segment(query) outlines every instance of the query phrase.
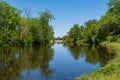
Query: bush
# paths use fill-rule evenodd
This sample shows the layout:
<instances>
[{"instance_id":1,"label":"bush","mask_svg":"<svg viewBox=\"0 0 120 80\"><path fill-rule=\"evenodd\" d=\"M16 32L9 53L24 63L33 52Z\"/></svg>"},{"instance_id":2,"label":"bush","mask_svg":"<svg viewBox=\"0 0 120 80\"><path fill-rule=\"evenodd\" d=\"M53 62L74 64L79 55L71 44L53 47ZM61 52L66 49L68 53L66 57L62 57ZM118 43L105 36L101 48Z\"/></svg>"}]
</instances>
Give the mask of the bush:
<instances>
[{"instance_id":1,"label":"bush","mask_svg":"<svg viewBox=\"0 0 120 80\"><path fill-rule=\"evenodd\" d=\"M78 44L83 45L84 43L84 41L83 40L79 40L75 42Z\"/></svg>"},{"instance_id":2,"label":"bush","mask_svg":"<svg viewBox=\"0 0 120 80\"><path fill-rule=\"evenodd\" d=\"M120 35L116 35L112 36L107 36L106 40L107 38L107 42L120 42Z\"/></svg>"},{"instance_id":3,"label":"bush","mask_svg":"<svg viewBox=\"0 0 120 80\"><path fill-rule=\"evenodd\" d=\"M76 43L80 45L89 44L87 39L82 39L84 40L77 40Z\"/></svg>"},{"instance_id":4,"label":"bush","mask_svg":"<svg viewBox=\"0 0 120 80\"><path fill-rule=\"evenodd\" d=\"M107 36L106 40L107 38L107 42L112 42L113 40L113 36Z\"/></svg>"},{"instance_id":5,"label":"bush","mask_svg":"<svg viewBox=\"0 0 120 80\"><path fill-rule=\"evenodd\" d=\"M120 38L119 39L118 37L117 42L120 43Z\"/></svg>"}]
</instances>

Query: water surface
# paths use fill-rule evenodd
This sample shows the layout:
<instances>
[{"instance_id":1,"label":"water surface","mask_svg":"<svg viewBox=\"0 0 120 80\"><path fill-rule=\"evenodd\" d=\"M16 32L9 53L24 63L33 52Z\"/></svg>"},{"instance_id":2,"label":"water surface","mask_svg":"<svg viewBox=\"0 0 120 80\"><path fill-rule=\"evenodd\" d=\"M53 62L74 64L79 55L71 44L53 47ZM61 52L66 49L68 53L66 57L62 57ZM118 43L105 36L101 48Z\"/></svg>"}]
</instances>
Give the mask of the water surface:
<instances>
[{"instance_id":1,"label":"water surface","mask_svg":"<svg viewBox=\"0 0 120 80\"><path fill-rule=\"evenodd\" d=\"M106 65L108 61L112 58L112 54L111 56L107 51L106 48L98 46L66 46L62 44L55 44L51 47L47 48L43 48L25 47L0 47L0 80L73 80L75 77L83 75L91 72L94 70Z\"/></svg>"}]
</instances>

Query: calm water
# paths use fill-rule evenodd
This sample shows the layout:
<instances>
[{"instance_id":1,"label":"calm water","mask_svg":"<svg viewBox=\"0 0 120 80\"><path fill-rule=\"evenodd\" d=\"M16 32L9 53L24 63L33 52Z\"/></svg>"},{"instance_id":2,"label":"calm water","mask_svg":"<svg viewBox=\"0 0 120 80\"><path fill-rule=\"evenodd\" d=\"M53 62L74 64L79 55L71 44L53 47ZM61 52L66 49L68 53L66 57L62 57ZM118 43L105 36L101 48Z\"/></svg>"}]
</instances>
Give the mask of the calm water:
<instances>
[{"instance_id":1,"label":"calm water","mask_svg":"<svg viewBox=\"0 0 120 80\"><path fill-rule=\"evenodd\" d=\"M73 80L75 77L83 75L91 72L95 69L97 69L101 67L101 66L105 66L105 65L112 57L113 56L109 54L105 48L98 46L80 46L82 47L74 46L66 46L62 44L55 44L50 48L40 48L26 47L20 48L22 47L0 47L0 80Z\"/></svg>"}]
</instances>

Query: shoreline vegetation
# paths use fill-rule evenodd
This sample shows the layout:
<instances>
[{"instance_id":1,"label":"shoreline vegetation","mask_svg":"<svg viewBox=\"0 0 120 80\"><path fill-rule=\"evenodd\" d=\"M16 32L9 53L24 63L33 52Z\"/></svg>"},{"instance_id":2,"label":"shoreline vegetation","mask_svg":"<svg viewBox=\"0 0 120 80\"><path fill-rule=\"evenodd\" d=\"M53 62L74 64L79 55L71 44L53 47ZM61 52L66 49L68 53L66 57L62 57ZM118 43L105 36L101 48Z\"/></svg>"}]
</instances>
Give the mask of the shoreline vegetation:
<instances>
[{"instance_id":1,"label":"shoreline vegetation","mask_svg":"<svg viewBox=\"0 0 120 80\"><path fill-rule=\"evenodd\" d=\"M120 43L108 43L106 44L102 43L101 45L105 47L109 50L110 53L116 53L116 54L115 58L110 60L106 66L92 72L92 73L84 75L80 77L77 77L76 80L119 80L120 76Z\"/></svg>"}]
</instances>

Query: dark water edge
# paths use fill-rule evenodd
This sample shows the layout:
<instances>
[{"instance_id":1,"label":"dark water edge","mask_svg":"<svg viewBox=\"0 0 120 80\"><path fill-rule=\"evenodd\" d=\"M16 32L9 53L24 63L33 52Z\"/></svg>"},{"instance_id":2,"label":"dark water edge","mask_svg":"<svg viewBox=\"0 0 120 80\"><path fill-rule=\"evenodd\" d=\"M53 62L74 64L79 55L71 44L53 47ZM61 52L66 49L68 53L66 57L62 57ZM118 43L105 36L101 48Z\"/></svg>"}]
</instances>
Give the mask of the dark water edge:
<instances>
[{"instance_id":1,"label":"dark water edge","mask_svg":"<svg viewBox=\"0 0 120 80\"><path fill-rule=\"evenodd\" d=\"M70 45L70 46L62 44L55 44L51 47L42 47L44 48L38 47L2 47L1 45L0 50L0 80L70 80L75 78L75 77L83 75L91 72L96 69L97 69L106 65L108 61L114 57L114 55L109 53L108 52L106 48L99 46L76 46Z\"/></svg>"}]
</instances>

